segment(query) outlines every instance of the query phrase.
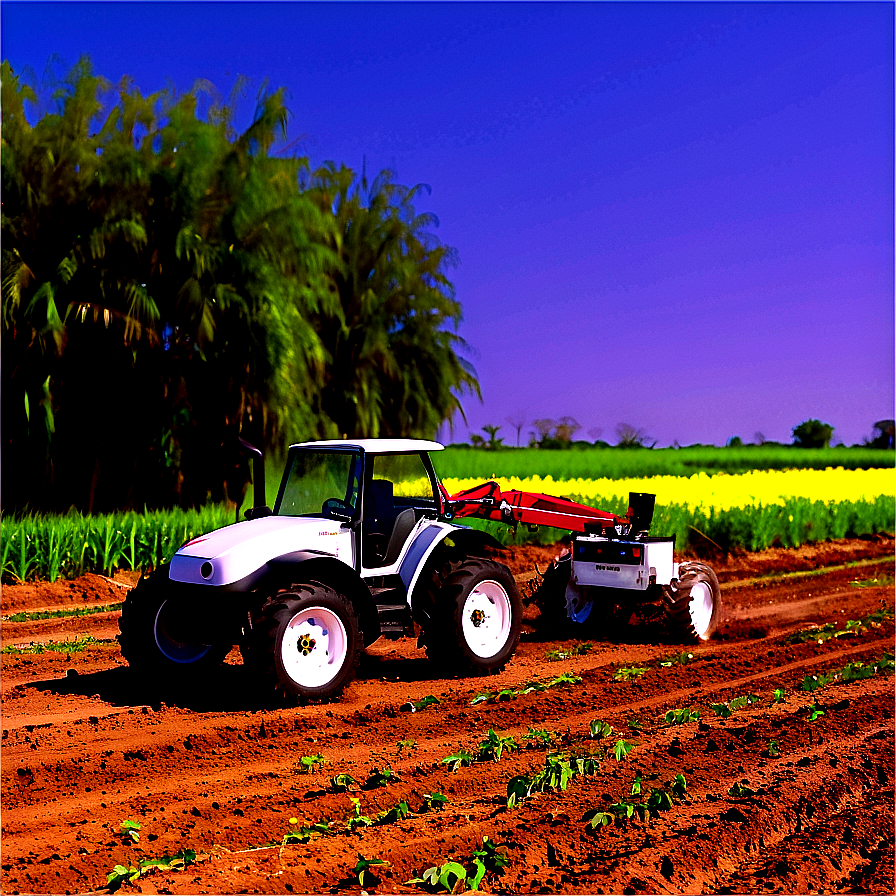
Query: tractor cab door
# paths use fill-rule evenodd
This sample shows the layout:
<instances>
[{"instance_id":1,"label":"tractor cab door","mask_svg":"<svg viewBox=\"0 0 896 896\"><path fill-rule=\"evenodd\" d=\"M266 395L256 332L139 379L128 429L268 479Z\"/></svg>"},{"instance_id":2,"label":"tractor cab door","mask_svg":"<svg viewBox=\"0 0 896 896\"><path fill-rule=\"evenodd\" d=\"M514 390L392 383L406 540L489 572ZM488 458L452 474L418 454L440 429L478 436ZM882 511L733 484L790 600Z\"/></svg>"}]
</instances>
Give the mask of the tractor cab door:
<instances>
[{"instance_id":1,"label":"tractor cab door","mask_svg":"<svg viewBox=\"0 0 896 896\"><path fill-rule=\"evenodd\" d=\"M368 569L376 569L394 566L420 520L425 517L437 518L439 506L429 467L423 454L384 454L368 456L364 494L361 534L362 546L362 566Z\"/></svg>"}]
</instances>

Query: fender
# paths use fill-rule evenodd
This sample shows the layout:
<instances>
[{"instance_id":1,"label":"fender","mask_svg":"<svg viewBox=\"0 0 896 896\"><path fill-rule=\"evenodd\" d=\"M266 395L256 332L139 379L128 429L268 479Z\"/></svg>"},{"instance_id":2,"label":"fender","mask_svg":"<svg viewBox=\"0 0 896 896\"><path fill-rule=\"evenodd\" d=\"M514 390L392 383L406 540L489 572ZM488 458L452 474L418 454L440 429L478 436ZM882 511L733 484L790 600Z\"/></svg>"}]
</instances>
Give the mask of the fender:
<instances>
[{"instance_id":1,"label":"fender","mask_svg":"<svg viewBox=\"0 0 896 896\"><path fill-rule=\"evenodd\" d=\"M486 547L503 551L503 546L489 533L468 527L440 522L431 525L418 534L401 564L399 574L407 590L409 606L414 609L414 598L423 571L429 564L430 559L437 547L448 539L469 554L474 554Z\"/></svg>"},{"instance_id":2,"label":"fender","mask_svg":"<svg viewBox=\"0 0 896 896\"><path fill-rule=\"evenodd\" d=\"M269 560L253 583L252 587L266 594L271 594L294 583L313 581L322 583L332 587L351 601L358 615L365 646L376 640L380 635L377 611L369 589L354 569L332 555L313 551L297 551L284 554ZM240 586L242 583L235 583L228 588Z\"/></svg>"}]
</instances>

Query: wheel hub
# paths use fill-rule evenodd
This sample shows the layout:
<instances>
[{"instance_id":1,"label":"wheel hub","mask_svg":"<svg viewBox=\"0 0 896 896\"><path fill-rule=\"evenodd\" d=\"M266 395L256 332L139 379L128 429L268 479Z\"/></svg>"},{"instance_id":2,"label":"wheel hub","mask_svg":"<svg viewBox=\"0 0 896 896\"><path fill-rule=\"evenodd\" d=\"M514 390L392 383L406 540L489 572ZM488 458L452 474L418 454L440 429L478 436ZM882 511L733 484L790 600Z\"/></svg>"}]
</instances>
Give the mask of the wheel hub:
<instances>
[{"instance_id":1,"label":"wheel hub","mask_svg":"<svg viewBox=\"0 0 896 896\"><path fill-rule=\"evenodd\" d=\"M317 643L310 633L301 634L298 640L298 649L303 656L308 656L314 649Z\"/></svg>"},{"instance_id":2,"label":"wheel hub","mask_svg":"<svg viewBox=\"0 0 896 896\"><path fill-rule=\"evenodd\" d=\"M336 613L325 607L310 607L299 612L289 622L282 638L280 652L283 669L293 681L304 687L313 688L324 686L337 676L343 667L348 648L348 637L344 626Z\"/></svg>"},{"instance_id":3,"label":"wheel hub","mask_svg":"<svg viewBox=\"0 0 896 896\"><path fill-rule=\"evenodd\" d=\"M512 613L509 598L504 588L497 581L488 580L477 583L467 596L461 617L464 638L469 649L478 657L487 658L494 656L505 646L511 630Z\"/></svg>"}]
</instances>

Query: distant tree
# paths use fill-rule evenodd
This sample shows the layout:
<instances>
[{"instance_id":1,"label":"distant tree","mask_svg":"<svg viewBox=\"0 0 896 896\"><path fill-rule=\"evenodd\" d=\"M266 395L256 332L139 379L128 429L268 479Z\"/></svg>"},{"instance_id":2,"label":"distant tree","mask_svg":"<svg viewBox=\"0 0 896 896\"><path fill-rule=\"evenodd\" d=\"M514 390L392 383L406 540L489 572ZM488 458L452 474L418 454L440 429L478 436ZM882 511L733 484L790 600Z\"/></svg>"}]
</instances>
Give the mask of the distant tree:
<instances>
[{"instance_id":1,"label":"distant tree","mask_svg":"<svg viewBox=\"0 0 896 896\"><path fill-rule=\"evenodd\" d=\"M742 447L743 443L742 439L738 436L731 436L726 443L726 447Z\"/></svg>"},{"instance_id":2,"label":"distant tree","mask_svg":"<svg viewBox=\"0 0 896 896\"><path fill-rule=\"evenodd\" d=\"M500 447L504 441L503 438L497 438L497 433L502 427L488 424L482 427L483 431L487 434L488 439L484 446L488 450L494 450Z\"/></svg>"},{"instance_id":3,"label":"distant tree","mask_svg":"<svg viewBox=\"0 0 896 896\"><path fill-rule=\"evenodd\" d=\"M644 430L635 427L627 423L621 423L616 426L617 446L626 448L637 447L653 447L655 441L646 446L646 442L649 437Z\"/></svg>"},{"instance_id":4,"label":"distant tree","mask_svg":"<svg viewBox=\"0 0 896 896\"><path fill-rule=\"evenodd\" d=\"M574 435L581 427L579 423L571 416L563 416L557 423L554 435L557 440L562 442L569 443L572 441Z\"/></svg>"},{"instance_id":5,"label":"distant tree","mask_svg":"<svg viewBox=\"0 0 896 896\"><path fill-rule=\"evenodd\" d=\"M471 434L470 438L470 442L471 446L475 448L482 447L485 443L483 437L477 434Z\"/></svg>"},{"instance_id":6,"label":"distant tree","mask_svg":"<svg viewBox=\"0 0 896 896\"><path fill-rule=\"evenodd\" d=\"M896 434L896 421L892 420L882 420L873 424L873 433L870 445L872 447L885 449L890 448L894 448L894 434Z\"/></svg>"},{"instance_id":7,"label":"distant tree","mask_svg":"<svg viewBox=\"0 0 896 896\"><path fill-rule=\"evenodd\" d=\"M552 419L548 418L542 418L532 421L537 435L537 441L539 444L550 438L556 426L556 422Z\"/></svg>"},{"instance_id":8,"label":"distant tree","mask_svg":"<svg viewBox=\"0 0 896 896\"><path fill-rule=\"evenodd\" d=\"M516 446L520 448L520 434L522 429L526 423L526 412L518 410L512 414L505 418L505 422L511 425L516 432Z\"/></svg>"},{"instance_id":9,"label":"distant tree","mask_svg":"<svg viewBox=\"0 0 896 896\"><path fill-rule=\"evenodd\" d=\"M792 429L794 445L806 448L824 448L829 446L835 427L815 419L808 419Z\"/></svg>"},{"instance_id":10,"label":"distant tree","mask_svg":"<svg viewBox=\"0 0 896 896\"><path fill-rule=\"evenodd\" d=\"M765 436L761 431L757 431L754 435L754 443L759 446L763 445L767 442L767 438Z\"/></svg>"},{"instance_id":11,"label":"distant tree","mask_svg":"<svg viewBox=\"0 0 896 896\"><path fill-rule=\"evenodd\" d=\"M588 430L588 434L592 441L596 443L600 440L604 430L600 427L593 427Z\"/></svg>"}]
</instances>

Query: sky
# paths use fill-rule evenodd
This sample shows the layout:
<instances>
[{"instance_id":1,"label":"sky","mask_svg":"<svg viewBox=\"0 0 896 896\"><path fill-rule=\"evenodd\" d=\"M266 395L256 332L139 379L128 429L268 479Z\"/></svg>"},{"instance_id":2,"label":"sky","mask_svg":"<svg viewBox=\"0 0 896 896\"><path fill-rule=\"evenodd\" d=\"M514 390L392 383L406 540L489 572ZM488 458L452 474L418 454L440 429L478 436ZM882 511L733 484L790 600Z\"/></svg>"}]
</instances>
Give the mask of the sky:
<instances>
[{"instance_id":1,"label":"sky","mask_svg":"<svg viewBox=\"0 0 896 896\"><path fill-rule=\"evenodd\" d=\"M536 419L572 416L581 426L577 438L615 442L621 422L641 430L659 446L764 439L790 442L793 427L812 417L835 426L834 441L853 444L871 436L873 422L894 416L894 3L280 3L4 2L0 6L0 51L18 73L29 67L39 81L52 62L67 68L87 53L97 73L114 82L129 74L145 94L172 84L182 92L204 78L227 97L240 75L253 86L241 109L247 123L262 84L286 88L291 117L287 142L316 166L329 159L371 174L390 167L400 183L430 185L417 207L438 217L437 238L457 250L459 265L449 273L465 315L459 329L480 382L483 400L464 398L465 416L443 440L464 441L490 423L512 445L517 432L506 418L524 418L523 442Z\"/></svg>"}]
</instances>

